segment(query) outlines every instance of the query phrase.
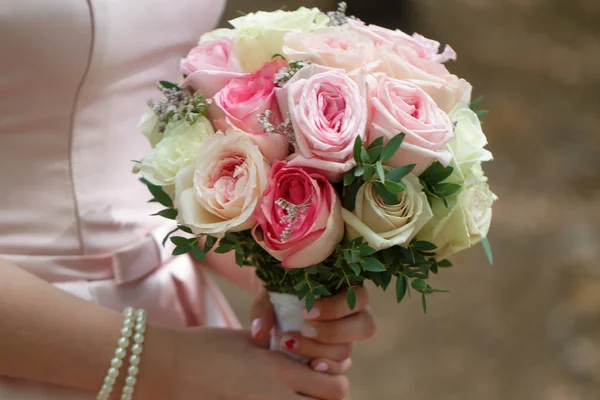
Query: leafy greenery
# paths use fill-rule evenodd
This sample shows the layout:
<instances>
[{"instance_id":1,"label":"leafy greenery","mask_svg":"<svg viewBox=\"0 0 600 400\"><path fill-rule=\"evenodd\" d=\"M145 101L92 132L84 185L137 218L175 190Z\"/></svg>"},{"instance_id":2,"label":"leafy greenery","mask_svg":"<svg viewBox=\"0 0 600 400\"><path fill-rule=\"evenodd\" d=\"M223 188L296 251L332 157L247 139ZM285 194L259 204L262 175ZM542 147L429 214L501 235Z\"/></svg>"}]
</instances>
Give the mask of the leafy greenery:
<instances>
[{"instance_id":1,"label":"leafy greenery","mask_svg":"<svg viewBox=\"0 0 600 400\"><path fill-rule=\"evenodd\" d=\"M479 119L480 120L490 112L488 110L484 110L479 108L483 100L483 96L481 96L471 102L469 106L471 110L475 112L475 113Z\"/></svg>"},{"instance_id":2,"label":"leafy greenery","mask_svg":"<svg viewBox=\"0 0 600 400\"><path fill-rule=\"evenodd\" d=\"M486 256L490 265L493 265L493 255L491 245L487 237L482 240L482 245L484 249Z\"/></svg>"},{"instance_id":3,"label":"leafy greenery","mask_svg":"<svg viewBox=\"0 0 600 400\"><path fill-rule=\"evenodd\" d=\"M432 198L442 200L446 207L449 207L449 203L447 198L452 196L459 192L462 186L455 183L444 183L443 181L447 179L452 173L454 169L452 166L444 167L440 162L436 161L423 172L419 177L422 184L430 202Z\"/></svg>"}]
</instances>

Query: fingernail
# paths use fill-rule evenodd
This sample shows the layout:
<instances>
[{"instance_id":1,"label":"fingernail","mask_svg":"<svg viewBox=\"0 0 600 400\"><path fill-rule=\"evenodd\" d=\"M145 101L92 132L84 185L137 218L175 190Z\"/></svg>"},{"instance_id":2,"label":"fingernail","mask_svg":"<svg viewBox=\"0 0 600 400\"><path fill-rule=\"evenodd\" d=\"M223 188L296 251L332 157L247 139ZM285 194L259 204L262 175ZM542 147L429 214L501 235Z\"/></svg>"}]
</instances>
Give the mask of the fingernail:
<instances>
[{"instance_id":1,"label":"fingernail","mask_svg":"<svg viewBox=\"0 0 600 400\"><path fill-rule=\"evenodd\" d=\"M290 350L298 348L299 344L297 340L294 338L290 336L286 336L284 335L281 340L282 345L287 349Z\"/></svg>"},{"instance_id":2,"label":"fingernail","mask_svg":"<svg viewBox=\"0 0 600 400\"><path fill-rule=\"evenodd\" d=\"M306 323L302 325L301 329L301 333L304 337L309 338L315 338L317 335L317 329L314 325Z\"/></svg>"},{"instance_id":3,"label":"fingernail","mask_svg":"<svg viewBox=\"0 0 600 400\"><path fill-rule=\"evenodd\" d=\"M341 367L342 371L346 371L351 365L352 362L350 358L343 360L340 364L340 369Z\"/></svg>"},{"instance_id":4,"label":"fingernail","mask_svg":"<svg viewBox=\"0 0 600 400\"><path fill-rule=\"evenodd\" d=\"M317 364L314 368L315 371L321 372L325 372L328 370L328 366L325 362L321 361L317 363Z\"/></svg>"},{"instance_id":5,"label":"fingernail","mask_svg":"<svg viewBox=\"0 0 600 400\"><path fill-rule=\"evenodd\" d=\"M306 310L303 311L303 313L304 319L309 320L313 320L319 317L320 315L320 310L315 307L313 307L310 312Z\"/></svg>"},{"instance_id":6,"label":"fingernail","mask_svg":"<svg viewBox=\"0 0 600 400\"><path fill-rule=\"evenodd\" d=\"M251 334L253 338L256 338L258 334L261 330L263 326L262 319L258 318L257 318L253 320L251 326Z\"/></svg>"}]
</instances>

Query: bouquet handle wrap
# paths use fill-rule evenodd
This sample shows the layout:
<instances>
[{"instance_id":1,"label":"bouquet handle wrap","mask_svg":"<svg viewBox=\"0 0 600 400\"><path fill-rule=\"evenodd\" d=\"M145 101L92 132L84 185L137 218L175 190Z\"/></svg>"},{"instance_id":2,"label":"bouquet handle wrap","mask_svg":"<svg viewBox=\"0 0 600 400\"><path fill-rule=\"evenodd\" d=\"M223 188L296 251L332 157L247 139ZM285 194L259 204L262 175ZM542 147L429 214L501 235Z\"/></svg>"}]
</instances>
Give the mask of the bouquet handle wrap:
<instances>
[{"instance_id":1,"label":"bouquet handle wrap","mask_svg":"<svg viewBox=\"0 0 600 400\"><path fill-rule=\"evenodd\" d=\"M271 333L271 338L270 349L282 352L293 358L308 364L310 360L289 352L281 345L281 340L284 332L300 332L304 320L302 312L305 308L305 301L300 299L295 295L290 294L269 292L269 297L276 316L275 326Z\"/></svg>"}]
</instances>

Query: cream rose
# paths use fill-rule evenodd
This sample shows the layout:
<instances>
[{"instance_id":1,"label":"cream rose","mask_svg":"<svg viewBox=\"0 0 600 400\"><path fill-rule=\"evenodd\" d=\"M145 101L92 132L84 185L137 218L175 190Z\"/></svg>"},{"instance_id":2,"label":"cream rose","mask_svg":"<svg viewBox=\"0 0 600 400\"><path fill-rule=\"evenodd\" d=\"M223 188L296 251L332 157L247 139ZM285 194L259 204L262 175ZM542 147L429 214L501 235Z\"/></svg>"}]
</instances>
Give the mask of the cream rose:
<instances>
[{"instance_id":1,"label":"cream rose","mask_svg":"<svg viewBox=\"0 0 600 400\"><path fill-rule=\"evenodd\" d=\"M152 147L154 147L163 139L164 133L158 129L161 125L158 117L154 111L150 109L143 114L140 119L138 123L137 128L149 141Z\"/></svg>"},{"instance_id":2,"label":"cream rose","mask_svg":"<svg viewBox=\"0 0 600 400\"><path fill-rule=\"evenodd\" d=\"M449 147L453 154L453 159L452 164L462 176L463 180L475 164L492 160L493 156L492 153L484 148L488 144L487 139L482 129L480 120L474 112L466 105L459 105L450 113L449 117L455 123L454 137L449 143Z\"/></svg>"},{"instance_id":3,"label":"cream rose","mask_svg":"<svg viewBox=\"0 0 600 400\"><path fill-rule=\"evenodd\" d=\"M425 240L436 244L438 248L436 252L439 259L445 258L457 252L470 247L479 242L487 236L492 218L492 206L497 197L490 191L487 181L480 164L476 164L468 173L462 189L454 198L449 199L449 209L439 200L433 200L433 210L434 216L416 237L420 240Z\"/></svg>"},{"instance_id":4,"label":"cream rose","mask_svg":"<svg viewBox=\"0 0 600 400\"><path fill-rule=\"evenodd\" d=\"M256 12L228 21L236 29L230 30L218 30L202 37L201 42L222 37L236 37L236 42L234 48L236 54L246 72L253 72L257 70L266 62L270 61L274 55L282 53L283 39L286 34L292 31L307 31L328 25L329 18L316 8L309 9L302 7L295 11L287 11L279 10L271 12Z\"/></svg>"},{"instance_id":5,"label":"cream rose","mask_svg":"<svg viewBox=\"0 0 600 400\"><path fill-rule=\"evenodd\" d=\"M258 148L245 133L229 129L226 135L220 132L204 141L197 154L194 164L182 169L177 175L175 181L175 202L179 212L178 219L180 223L189 227L197 234L208 234L220 237L227 232L235 232L252 228L256 223L253 214L268 183L269 165Z\"/></svg>"},{"instance_id":6,"label":"cream rose","mask_svg":"<svg viewBox=\"0 0 600 400\"><path fill-rule=\"evenodd\" d=\"M351 212L345 209L341 211L346 224L348 236L352 238L362 236L369 245L379 251L397 245L407 245L418 234L421 229L431 218L433 214L423 189L417 177L411 174L402 179L406 186L406 190L398 194L398 204L390 205L383 201L371 183L364 184L357 193L355 210Z\"/></svg>"},{"instance_id":7,"label":"cream rose","mask_svg":"<svg viewBox=\"0 0 600 400\"><path fill-rule=\"evenodd\" d=\"M201 117L192 125L182 121L168 124L165 130L164 136L139 164L139 168L143 177L154 185L165 186L172 185L178 172L183 168L193 163L199 148L204 139L214 134L213 127L208 119Z\"/></svg>"}]
</instances>

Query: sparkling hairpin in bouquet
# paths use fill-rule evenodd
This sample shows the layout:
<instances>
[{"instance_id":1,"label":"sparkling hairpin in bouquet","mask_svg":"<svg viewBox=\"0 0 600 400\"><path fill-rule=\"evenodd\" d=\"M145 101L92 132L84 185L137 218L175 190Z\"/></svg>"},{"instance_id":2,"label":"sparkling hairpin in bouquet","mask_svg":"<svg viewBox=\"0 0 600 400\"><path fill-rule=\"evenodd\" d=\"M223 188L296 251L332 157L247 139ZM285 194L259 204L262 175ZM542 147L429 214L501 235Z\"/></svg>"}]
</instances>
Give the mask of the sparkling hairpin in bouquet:
<instances>
[{"instance_id":1,"label":"sparkling hairpin in bouquet","mask_svg":"<svg viewBox=\"0 0 600 400\"><path fill-rule=\"evenodd\" d=\"M445 258L482 241L491 263L491 252L487 239L495 196L489 189L481 164L492 159L480 121L479 101L471 101L471 84L450 73L444 63L457 57L454 51L420 35L370 25L346 15L343 3L338 11L325 13L315 8L249 14L230 21L232 29L218 29L201 36L199 43L181 62L182 79L177 83L162 81L158 85L165 99L150 102L150 110L141 118L140 129L152 143L152 149L135 167L157 201L166 208L157 214L177 221L178 225L169 238L176 246L173 254L189 254L204 262L206 252L235 253L236 264L253 267L269 292L277 314L279 330L299 330L302 308L310 310L316 298L344 291L351 310L357 302L354 289L369 280L385 290L393 282L399 303L411 289L420 294L425 312L427 296L440 291L427 284L429 276L453 265Z\"/></svg>"}]
</instances>

